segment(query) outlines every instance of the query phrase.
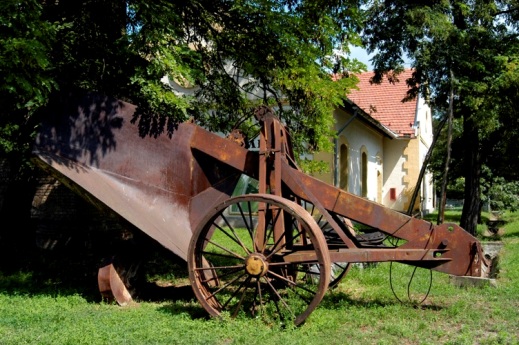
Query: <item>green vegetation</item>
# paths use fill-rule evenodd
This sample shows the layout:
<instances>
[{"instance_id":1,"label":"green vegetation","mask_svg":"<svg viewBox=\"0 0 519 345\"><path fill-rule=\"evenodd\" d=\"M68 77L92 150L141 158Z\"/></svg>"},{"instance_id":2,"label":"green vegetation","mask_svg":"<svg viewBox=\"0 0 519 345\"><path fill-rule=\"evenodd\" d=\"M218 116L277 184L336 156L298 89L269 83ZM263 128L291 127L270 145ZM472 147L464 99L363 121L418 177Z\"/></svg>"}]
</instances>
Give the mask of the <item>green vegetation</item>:
<instances>
[{"instance_id":1,"label":"green vegetation","mask_svg":"<svg viewBox=\"0 0 519 345\"><path fill-rule=\"evenodd\" d=\"M59 107L78 92L99 92L137 105L142 134L155 135L172 132L176 124L190 118L211 130L225 132L239 127L250 136L258 130L253 126L253 107L262 104L280 106L278 113L292 130L294 142L299 150L331 149L329 140L333 109L343 103L343 98L359 81L349 74L366 69L364 65L348 56L350 44L359 45L362 15L357 2L329 1L234 1L206 0L191 2L128 0L92 0L80 3L37 1L4 0L0 4L0 25L2 32L0 43L0 101L0 154L18 157L30 147L31 135L42 116L47 116L55 103ZM171 86L162 82L164 76L186 92L174 92Z\"/></svg>"},{"instance_id":2,"label":"green vegetation","mask_svg":"<svg viewBox=\"0 0 519 345\"><path fill-rule=\"evenodd\" d=\"M259 320L247 318L229 319L210 319L196 300L164 300L157 302L142 301L127 307L101 302L96 294L85 287L72 287L64 282L40 279L40 272L21 271L17 272L0 272L0 343L5 344L280 344L515 344L519 343L519 274L517 268L519 261L519 213L506 213L502 216L507 222L501 239L505 244L500 256L500 269L496 287L460 288L450 285L448 275L433 272L433 285L427 299L421 304L417 303L427 294L430 278L429 271L416 270L410 289L411 302L407 298L407 286L414 268L402 265L392 265L392 286L401 303L394 297L389 281L389 264L354 267L337 288L329 291L320 305L301 327L268 326ZM177 284L188 284L181 274L185 268L179 266L171 268ZM450 220L459 219L459 211L449 211L446 216ZM481 235L482 240L495 240Z\"/></svg>"},{"instance_id":3,"label":"green vegetation","mask_svg":"<svg viewBox=\"0 0 519 345\"><path fill-rule=\"evenodd\" d=\"M406 81L412 88L409 97L419 91L428 98L438 119L448 118L452 126L452 145L447 147L448 140L440 139L431 169L438 175L443 176L446 157L450 157L449 170L450 183L460 176L464 178L463 193L464 205L460 225L470 233L475 235L482 200L485 196L485 182L495 184L495 179L502 177L504 182L518 181L515 148L515 144L518 133L516 123L517 115L516 106L518 94L518 48L517 31L519 22L517 1L472 1L458 0L425 2L388 0L369 2L362 38L370 52L374 52L373 65L377 73L374 78L380 80L385 73L391 78L395 78L394 72L404 67L403 52L414 69L413 77Z\"/></svg>"}]
</instances>

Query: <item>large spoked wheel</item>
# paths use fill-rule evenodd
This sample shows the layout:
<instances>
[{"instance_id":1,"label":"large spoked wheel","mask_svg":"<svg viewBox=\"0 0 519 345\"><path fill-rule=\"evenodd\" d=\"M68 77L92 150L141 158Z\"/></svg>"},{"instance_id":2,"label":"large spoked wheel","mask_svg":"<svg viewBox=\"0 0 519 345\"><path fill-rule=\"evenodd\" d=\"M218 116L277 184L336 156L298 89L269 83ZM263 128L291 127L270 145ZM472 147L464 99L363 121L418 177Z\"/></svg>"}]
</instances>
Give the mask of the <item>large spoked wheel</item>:
<instances>
[{"instance_id":1,"label":"large spoked wheel","mask_svg":"<svg viewBox=\"0 0 519 345\"><path fill-rule=\"evenodd\" d=\"M232 317L243 315L262 318L267 322L287 322L291 320L297 325L302 324L320 302L327 291L330 277L330 259L325 239L320 229L308 212L296 203L278 196L266 194L252 194L232 198L219 205L202 220L193 235L188 254L189 277L195 294L202 305L212 317L227 314Z\"/></svg>"}]
</instances>

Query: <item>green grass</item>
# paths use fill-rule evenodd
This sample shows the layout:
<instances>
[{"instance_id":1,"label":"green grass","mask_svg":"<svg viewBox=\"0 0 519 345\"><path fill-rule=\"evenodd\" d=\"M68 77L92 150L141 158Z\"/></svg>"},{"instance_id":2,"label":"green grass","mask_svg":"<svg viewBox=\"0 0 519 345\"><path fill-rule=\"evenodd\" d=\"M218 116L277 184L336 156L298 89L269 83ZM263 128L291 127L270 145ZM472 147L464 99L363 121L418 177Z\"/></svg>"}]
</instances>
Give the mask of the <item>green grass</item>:
<instances>
[{"instance_id":1,"label":"green grass","mask_svg":"<svg viewBox=\"0 0 519 345\"><path fill-rule=\"evenodd\" d=\"M165 300L157 302L140 302L126 307L101 302L91 286L75 286L61 280L57 281L33 271L0 272L0 344L309 344L519 344L519 213L504 215L507 222L501 240L505 243L500 258L500 269L496 287L472 288L459 288L450 284L448 275L433 271L432 288L425 302L418 304L427 292L430 271L416 270L410 289L411 301L407 301L407 286L413 271L412 266L392 265L393 290L404 303L400 303L394 295L389 282L389 264L372 265L364 268L354 267L336 289L329 291L320 305L301 327L268 326L257 319L209 319L196 300ZM185 278L174 272L178 282L185 283Z\"/></svg>"}]
</instances>

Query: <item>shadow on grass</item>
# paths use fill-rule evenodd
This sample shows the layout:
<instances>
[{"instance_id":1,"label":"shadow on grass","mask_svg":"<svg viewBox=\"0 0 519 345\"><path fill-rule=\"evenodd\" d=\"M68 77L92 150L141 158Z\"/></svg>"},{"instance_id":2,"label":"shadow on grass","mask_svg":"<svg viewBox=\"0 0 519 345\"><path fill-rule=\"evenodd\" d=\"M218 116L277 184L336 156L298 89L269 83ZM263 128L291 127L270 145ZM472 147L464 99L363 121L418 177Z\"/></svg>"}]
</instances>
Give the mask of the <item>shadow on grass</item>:
<instances>
[{"instance_id":1,"label":"shadow on grass","mask_svg":"<svg viewBox=\"0 0 519 345\"><path fill-rule=\"evenodd\" d=\"M101 303L102 299L98 289L96 277L92 277L91 281L88 283L75 280L62 281L56 277L52 277L32 271L22 270L15 271L2 269L0 267L0 293L15 296L29 296L27 297L42 295L54 297L80 295L89 303ZM176 315L186 313L194 319L208 318L207 312L198 303L190 285L161 287L153 283L149 283L140 292L138 297L134 298L136 302L172 302L169 304L161 307L158 309L172 315Z\"/></svg>"},{"instance_id":2,"label":"shadow on grass","mask_svg":"<svg viewBox=\"0 0 519 345\"><path fill-rule=\"evenodd\" d=\"M32 296L36 295L65 296L80 295L90 303L101 303L101 298L96 284L86 285L71 281L65 282L53 279L27 271L7 272L0 270L0 293ZM211 318L207 312L198 302L190 285L160 287L154 283L149 283L141 293L139 297L134 300L138 302L157 302L164 303L157 308L157 310L172 316L186 315L190 320L207 320ZM333 310L340 306L349 306L361 309L381 308L401 305L422 310L443 310L442 306L430 304L418 304L410 302L401 303L397 300L358 298L354 298L343 292L329 290L319 305L319 308Z\"/></svg>"},{"instance_id":3,"label":"shadow on grass","mask_svg":"<svg viewBox=\"0 0 519 345\"><path fill-rule=\"evenodd\" d=\"M320 303L318 307L324 309L334 310L339 306L350 306L361 309L369 309L377 307L387 307L399 305L420 310L426 310L439 311L444 309L444 306L430 304L427 300L423 303L414 303L410 301L401 302L396 299L392 301L378 299L373 299L353 298L343 292L329 291ZM206 320L211 318L205 310L199 303L194 296L191 286L176 288L176 296L171 296L167 301L173 301L173 303L160 307L159 310L172 315L187 314L192 320L201 319ZM184 303L175 303L180 301Z\"/></svg>"},{"instance_id":4,"label":"shadow on grass","mask_svg":"<svg viewBox=\"0 0 519 345\"><path fill-rule=\"evenodd\" d=\"M172 316L176 316L184 314L188 315L190 319L195 320L208 320L212 318L205 309L200 305L199 305L197 301L189 301L192 303L173 303L159 307L158 310Z\"/></svg>"},{"instance_id":5,"label":"shadow on grass","mask_svg":"<svg viewBox=\"0 0 519 345\"><path fill-rule=\"evenodd\" d=\"M0 253L0 293L12 295L23 295L34 296L38 295L61 296L80 295L91 303L98 303L103 301L98 284L98 271L101 266L100 261L92 257L85 258L79 255L65 255L61 253L44 252L39 253L35 252L31 254L26 252L21 255ZM178 278L182 278L187 275L182 266L166 257L152 258L142 264L142 271L134 281L135 285L131 292L135 301L161 302L167 300L175 301L193 299L194 295L190 286L177 287L172 284L161 286L146 279L146 273L154 275L166 275L166 273Z\"/></svg>"},{"instance_id":6,"label":"shadow on grass","mask_svg":"<svg viewBox=\"0 0 519 345\"><path fill-rule=\"evenodd\" d=\"M162 302L166 301L177 302L177 301L188 302L196 299L193 291L190 285L174 286L161 287L153 283L149 283L147 287L142 291L138 299L142 301L155 302Z\"/></svg>"},{"instance_id":7,"label":"shadow on grass","mask_svg":"<svg viewBox=\"0 0 519 345\"><path fill-rule=\"evenodd\" d=\"M506 229L505 227L504 233L501 235L495 237L494 240L498 240L514 238L519 238L519 233L515 232L511 233L507 233Z\"/></svg>"},{"instance_id":8,"label":"shadow on grass","mask_svg":"<svg viewBox=\"0 0 519 345\"><path fill-rule=\"evenodd\" d=\"M65 296L80 295L88 301L93 303L97 302L101 302L101 297L95 281L92 283L73 281L64 281L57 277L51 277L37 272L26 270L22 270L14 272L0 269L0 293L11 295L21 295L34 296L38 295L55 296Z\"/></svg>"},{"instance_id":9,"label":"shadow on grass","mask_svg":"<svg viewBox=\"0 0 519 345\"><path fill-rule=\"evenodd\" d=\"M209 319L210 317L203 307L201 306L196 298L191 285L187 285L163 287L157 286L156 284L150 283L148 289L140 299L141 301L158 302L163 302L167 303L158 308L158 310L165 313L173 316L177 316L183 314L187 314L192 319Z\"/></svg>"},{"instance_id":10,"label":"shadow on grass","mask_svg":"<svg viewBox=\"0 0 519 345\"><path fill-rule=\"evenodd\" d=\"M79 282L64 282L54 278L43 277L33 272L28 271L6 272L0 269L0 293L16 296L26 296L28 297L41 295L54 297L80 295L89 303L101 303L102 299L96 283L98 282L93 278L94 284L83 284ZM134 299L136 303L143 302L164 302L168 305L161 306L157 309L171 315L188 314L191 319L205 319L209 318L208 314L198 303L190 285L184 286L176 286L160 287L153 283L149 283L140 293L140 295Z\"/></svg>"},{"instance_id":11,"label":"shadow on grass","mask_svg":"<svg viewBox=\"0 0 519 345\"><path fill-rule=\"evenodd\" d=\"M519 238L519 219L515 218L517 219L507 220L506 219L506 223L498 233L496 240L506 239Z\"/></svg>"},{"instance_id":12,"label":"shadow on grass","mask_svg":"<svg viewBox=\"0 0 519 345\"><path fill-rule=\"evenodd\" d=\"M353 298L343 292L337 292L333 291L326 294L320 304L320 307L327 309L336 309L338 305L347 305L359 308L367 309L375 307L385 307L399 305L410 307L423 310L442 310L444 307L438 305L428 304L427 300L420 304L410 301L403 301L401 302L396 299L392 301L384 300L376 298L375 299L357 298Z\"/></svg>"}]
</instances>

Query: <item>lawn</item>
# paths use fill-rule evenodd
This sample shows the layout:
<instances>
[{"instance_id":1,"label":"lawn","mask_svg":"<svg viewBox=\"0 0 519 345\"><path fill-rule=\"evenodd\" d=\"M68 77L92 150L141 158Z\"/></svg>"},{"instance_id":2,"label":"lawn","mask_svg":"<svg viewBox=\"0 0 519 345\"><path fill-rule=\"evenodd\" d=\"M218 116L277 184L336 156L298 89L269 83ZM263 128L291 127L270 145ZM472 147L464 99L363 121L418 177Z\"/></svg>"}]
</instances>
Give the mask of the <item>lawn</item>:
<instances>
[{"instance_id":1,"label":"lawn","mask_svg":"<svg viewBox=\"0 0 519 345\"><path fill-rule=\"evenodd\" d=\"M168 299L152 302L143 301L124 307L102 302L95 293L95 285L79 287L60 280L42 279L38 272L27 270L0 272L0 344L328 344L519 344L519 213L505 215L507 223L500 239L504 243L499 262L499 273L495 286L459 288L451 284L447 275L433 271L430 291L431 272L402 265L379 264L363 267L355 266L337 288L329 291L319 306L301 327L294 327L278 325L268 326L258 319L209 319L204 309L193 299ZM185 276L176 273L178 285L186 284ZM457 217L456 212L450 212L449 217Z\"/></svg>"}]
</instances>

